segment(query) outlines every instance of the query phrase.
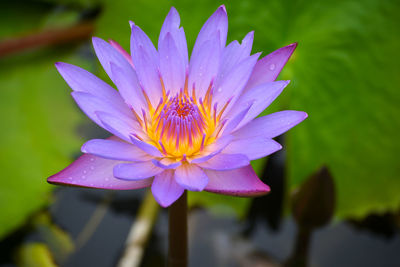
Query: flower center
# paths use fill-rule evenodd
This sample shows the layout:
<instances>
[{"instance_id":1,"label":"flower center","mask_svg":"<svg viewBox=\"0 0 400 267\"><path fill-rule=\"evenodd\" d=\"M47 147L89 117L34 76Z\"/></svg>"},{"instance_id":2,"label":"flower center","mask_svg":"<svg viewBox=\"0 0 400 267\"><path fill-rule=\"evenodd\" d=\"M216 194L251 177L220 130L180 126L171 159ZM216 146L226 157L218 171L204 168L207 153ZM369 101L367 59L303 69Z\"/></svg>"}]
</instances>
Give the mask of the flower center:
<instances>
[{"instance_id":1,"label":"flower center","mask_svg":"<svg viewBox=\"0 0 400 267\"><path fill-rule=\"evenodd\" d=\"M226 122L220 123L221 116L225 108L223 108L217 115L217 103L211 108L212 98L212 85L210 85L204 99L196 97L194 87L190 97L187 88L187 84L185 84L185 90L182 90L174 96L171 96L163 90L163 96L160 100L156 108L153 108L149 102L149 114L142 110L142 119L135 113L142 126L150 140L147 141L155 146L167 157L179 160L185 157L190 157L195 156L201 152L203 148L215 140Z\"/></svg>"}]
</instances>

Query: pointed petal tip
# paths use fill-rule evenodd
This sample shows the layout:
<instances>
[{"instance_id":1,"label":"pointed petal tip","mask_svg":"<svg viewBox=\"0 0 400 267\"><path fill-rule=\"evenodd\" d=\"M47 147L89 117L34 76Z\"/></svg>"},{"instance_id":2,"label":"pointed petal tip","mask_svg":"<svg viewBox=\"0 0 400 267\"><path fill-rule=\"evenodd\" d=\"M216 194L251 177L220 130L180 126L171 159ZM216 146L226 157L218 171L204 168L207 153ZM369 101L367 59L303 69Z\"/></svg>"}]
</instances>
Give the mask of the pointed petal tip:
<instances>
[{"instance_id":1,"label":"pointed petal tip","mask_svg":"<svg viewBox=\"0 0 400 267\"><path fill-rule=\"evenodd\" d=\"M243 41L244 40L248 38L254 38L254 30L253 30L248 33L247 34L244 38L243 37L242 43Z\"/></svg>"},{"instance_id":2,"label":"pointed petal tip","mask_svg":"<svg viewBox=\"0 0 400 267\"><path fill-rule=\"evenodd\" d=\"M100 38L95 36L92 36L92 41L93 47L97 47L103 43L107 43L107 42Z\"/></svg>"},{"instance_id":3,"label":"pointed petal tip","mask_svg":"<svg viewBox=\"0 0 400 267\"><path fill-rule=\"evenodd\" d=\"M171 6L169 13L173 14L172 13L178 14L178 13L177 9L173 6Z\"/></svg>"},{"instance_id":4,"label":"pointed petal tip","mask_svg":"<svg viewBox=\"0 0 400 267\"><path fill-rule=\"evenodd\" d=\"M227 13L227 12L226 8L224 4L223 4L219 6L217 10L221 10L225 13Z\"/></svg>"},{"instance_id":5,"label":"pointed petal tip","mask_svg":"<svg viewBox=\"0 0 400 267\"><path fill-rule=\"evenodd\" d=\"M298 44L296 41L295 43L293 43L289 45L288 45L285 47L283 48L288 48L290 51L290 55L293 53L296 48Z\"/></svg>"},{"instance_id":6,"label":"pointed petal tip","mask_svg":"<svg viewBox=\"0 0 400 267\"><path fill-rule=\"evenodd\" d=\"M135 24L134 22L130 20L129 23L131 28L136 25Z\"/></svg>"}]
</instances>

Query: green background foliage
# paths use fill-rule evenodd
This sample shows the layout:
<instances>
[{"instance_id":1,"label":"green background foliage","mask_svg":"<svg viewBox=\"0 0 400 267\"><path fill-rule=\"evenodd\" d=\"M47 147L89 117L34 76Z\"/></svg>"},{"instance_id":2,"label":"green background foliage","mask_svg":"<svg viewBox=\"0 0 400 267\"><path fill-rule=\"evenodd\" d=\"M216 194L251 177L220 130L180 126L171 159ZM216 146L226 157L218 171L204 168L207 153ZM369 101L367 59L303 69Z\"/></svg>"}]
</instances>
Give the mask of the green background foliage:
<instances>
[{"instance_id":1,"label":"green background foliage","mask_svg":"<svg viewBox=\"0 0 400 267\"><path fill-rule=\"evenodd\" d=\"M305 1L286 0L252 1L233 0L225 3L229 18L228 41L242 39L247 32L255 30L254 52L263 51L264 55L280 47L295 42L300 44L279 78L293 80L283 93L265 113L286 109L304 110L310 115L306 121L289 132L286 139L288 180L290 189L294 189L321 166L326 165L333 174L338 193L336 215L344 217L361 217L370 212L381 212L398 208L400 203L400 167L397 154L400 149L400 143L397 138L400 127L400 79L399 72L400 22L398 18L400 2L395 0ZM73 103L68 88L54 68L53 62L64 61L78 65L92 71L100 69L91 49L87 49L88 41L84 43L43 49L0 59L0 110L2 127L0 133L0 168L2 172L0 183L0 236L20 225L26 217L46 202L50 188L45 181L46 177L67 165L78 152L84 139L78 130L80 123L88 121ZM132 20L144 30L156 44L162 22L172 4L179 10L190 48L193 46L197 33L208 16L221 4L214 1L190 1L122 0L108 1L50 0L23 3L23 8L15 1L0 3L0 39L39 31L45 28L69 25L78 21L80 13L88 8L101 7L99 16L95 18L96 35L105 39L114 39L128 49L130 34L128 21ZM248 199L234 198L197 193L190 196L192 202L209 206L219 211L223 205L232 206L230 210L243 214L248 204ZM101 78L106 78L103 71L95 71ZM259 172L262 168L263 162L255 163Z\"/></svg>"}]
</instances>

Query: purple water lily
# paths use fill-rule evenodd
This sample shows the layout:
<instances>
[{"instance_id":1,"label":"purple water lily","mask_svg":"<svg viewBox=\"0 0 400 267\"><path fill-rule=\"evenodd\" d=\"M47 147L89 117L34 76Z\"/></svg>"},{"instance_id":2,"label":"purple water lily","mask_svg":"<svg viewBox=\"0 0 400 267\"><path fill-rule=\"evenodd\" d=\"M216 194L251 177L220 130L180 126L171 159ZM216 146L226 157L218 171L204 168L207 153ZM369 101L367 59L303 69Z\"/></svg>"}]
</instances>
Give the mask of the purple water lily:
<instances>
[{"instance_id":1,"label":"purple water lily","mask_svg":"<svg viewBox=\"0 0 400 267\"><path fill-rule=\"evenodd\" d=\"M131 21L131 56L115 41L107 42L98 38L93 38L93 45L98 58L104 69L116 86L118 91L92 74L78 67L64 63L57 63L56 67L65 80L73 90L72 96L85 114L101 127L113 134L108 140L96 139L86 142L82 147L83 155L64 170L48 178L49 183L120 190L142 188L151 186L152 193L159 204L164 207L169 206L181 196L184 190L204 191L237 196L255 196L269 192L269 187L261 182L250 165L250 161L266 156L280 149L281 145L272 139L304 120L308 114L298 111L283 111L256 118L282 91L289 81L274 81L297 45L295 44L284 47L259 60L260 53L251 55L253 32L248 33L241 42L234 41L226 45L228 23L226 9L222 5L206 22L199 33L189 60L185 34L180 24L179 13L172 7L163 24L158 41L158 51L144 32Z\"/></svg>"}]
</instances>

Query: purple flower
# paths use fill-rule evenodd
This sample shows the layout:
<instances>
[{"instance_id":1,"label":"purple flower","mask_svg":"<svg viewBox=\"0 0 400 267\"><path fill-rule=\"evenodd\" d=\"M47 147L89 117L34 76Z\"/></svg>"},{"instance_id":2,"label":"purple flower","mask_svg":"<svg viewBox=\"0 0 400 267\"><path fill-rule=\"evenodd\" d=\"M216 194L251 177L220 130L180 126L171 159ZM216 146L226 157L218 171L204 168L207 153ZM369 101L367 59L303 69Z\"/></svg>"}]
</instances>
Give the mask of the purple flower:
<instances>
[{"instance_id":1,"label":"purple flower","mask_svg":"<svg viewBox=\"0 0 400 267\"><path fill-rule=\"evenodd\" d=\"M189 60L184 30L180 26L180 18L175 8L171 8L162 27L158 42L158 51L144 32L131 21L131 56L114 41L108 43L98 38L93 38L94 49L102 66L118 89L118 91L88 72L78 67L64 63L57 63L56 67L65 80L73 90L72 96L85 114L101 127L114 135L106 140L96 139L86 142L81 149L85 154L65 169L49 178L50 183L119 190L143 188L150 186L155 199L165 208L178 199L185 190L198 191L204 190L227 195L250 196L265 194L271 189L261 182L250 165L250 161L266 156L280 149L282 145L271 139L285 132L305 119L308 114L298 111L282 111L255 119L282 91L289 81L274 81L297 45L295 44L284 47L259 60L260 53L250 55L253 41L253 32L248 33L241 42L234 41L226 46L228 22L225 6L221 6L206 22L199 33Z\"/></svg>"}]
</instances>

